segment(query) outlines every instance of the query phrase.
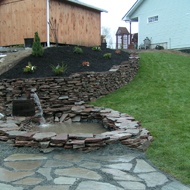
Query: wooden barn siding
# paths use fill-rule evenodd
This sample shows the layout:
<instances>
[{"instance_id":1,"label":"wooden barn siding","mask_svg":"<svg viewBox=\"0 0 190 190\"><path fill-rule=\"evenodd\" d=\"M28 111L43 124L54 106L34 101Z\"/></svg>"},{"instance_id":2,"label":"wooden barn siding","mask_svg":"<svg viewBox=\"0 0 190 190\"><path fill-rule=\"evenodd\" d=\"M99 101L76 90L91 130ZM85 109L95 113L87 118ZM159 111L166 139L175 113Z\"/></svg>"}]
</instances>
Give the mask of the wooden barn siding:
<instances>
[{"instance_id":1,"label":"wooden barn siding","mask_svg":"<svg viewBox=\"0 0 190 190\"><path fill-rule=\"evenodd\" d=\"M46 27L46 1L44 0L5 0L0 2L0 46L4 46L20 44L24 44L24 38L33 38L36 31L38 31L39 34L42 42L46 42L46 32L47 34Z\"/></svg>"},{"instance_id":2,"label":"wooden barn siding","mask_svg":"<svg viewBox=\"0 0 190 190\"><path fill-rule=\"evenodd\" d=\"M54 27L53 28L57 28L57 30L58 42L64 44L84 45L87 46L96 46L101 44L101 25L100 21L101 17L101 13L98 11L93 10L80 7L76 5L72 4L65 3L55 0L56 1L51 1L50 6L50 19L51 23L55 26L55 20L57 24L58 22L57 27ZM52 29L52 27L51 27L50 32L50 40L51 42L55 42L55 40Z\"/></svg>"}]
</instances>

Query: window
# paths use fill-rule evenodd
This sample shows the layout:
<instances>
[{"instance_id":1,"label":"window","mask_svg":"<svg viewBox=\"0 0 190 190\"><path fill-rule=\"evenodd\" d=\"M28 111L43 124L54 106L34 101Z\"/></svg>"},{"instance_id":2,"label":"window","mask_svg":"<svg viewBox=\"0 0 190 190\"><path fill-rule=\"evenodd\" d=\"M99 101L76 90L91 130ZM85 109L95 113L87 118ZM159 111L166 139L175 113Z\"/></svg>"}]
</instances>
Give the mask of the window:
<instances>
[{"instance_id":1,"label":"window","mask_svg":"<svg viewBox=\"0 0 190 190\"><path fill-rule=\"evenodd\" d=\"M152 16L154 17L149 17L148 19L148 23L158 22L158 16Z\"/></svg>"}]
</instances>

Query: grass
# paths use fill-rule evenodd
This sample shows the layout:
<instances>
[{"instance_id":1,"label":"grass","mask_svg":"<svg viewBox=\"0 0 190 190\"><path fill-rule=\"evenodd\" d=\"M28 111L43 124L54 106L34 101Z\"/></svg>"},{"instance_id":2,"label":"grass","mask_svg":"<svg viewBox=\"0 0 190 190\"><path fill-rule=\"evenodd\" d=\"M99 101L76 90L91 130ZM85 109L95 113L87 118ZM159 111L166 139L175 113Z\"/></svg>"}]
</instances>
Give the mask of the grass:
<instances>
[{"instance_id":1,"label":"grass","mask_svg":"<svg viewBox=\"0 0 190 190\"><path fill-rule=\"evenodd\" d=\"M143 127L148 129L154 137L154 141L146 152L148 157L157 167L183 182L183 183L190 184L190 57L164 52L145 52L140 54L140 68L138 74L132 82L115 92L100 99L93 103L94 105L112 108L112 109L117 110L123 113L127 113L136 118L136 120L140 121Z\"/></svg>"}]
</instances>

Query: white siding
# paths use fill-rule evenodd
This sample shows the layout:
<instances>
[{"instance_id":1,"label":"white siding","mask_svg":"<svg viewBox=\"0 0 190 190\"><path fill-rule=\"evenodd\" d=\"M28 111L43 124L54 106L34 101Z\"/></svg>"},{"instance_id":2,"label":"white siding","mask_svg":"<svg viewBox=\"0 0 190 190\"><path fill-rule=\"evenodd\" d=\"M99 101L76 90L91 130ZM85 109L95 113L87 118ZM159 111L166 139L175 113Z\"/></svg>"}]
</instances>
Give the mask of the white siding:
<instances>
[{"instance_id":1,"label":"white siding","mask_svg":"<svg viewBox=\"0 0 190 190\"><path fill-rule=\"evenodd\" d=\"M145 0L134 13L131 17L132 18L138 17L139 23L139 45L143 43L143 40L147 37L150 39L152 44L166 44L168 49L183 48L190 47L190 0ZM158 22L148 23L148 18L153 16L158 16Z\"/></svg>"}]
</instances>

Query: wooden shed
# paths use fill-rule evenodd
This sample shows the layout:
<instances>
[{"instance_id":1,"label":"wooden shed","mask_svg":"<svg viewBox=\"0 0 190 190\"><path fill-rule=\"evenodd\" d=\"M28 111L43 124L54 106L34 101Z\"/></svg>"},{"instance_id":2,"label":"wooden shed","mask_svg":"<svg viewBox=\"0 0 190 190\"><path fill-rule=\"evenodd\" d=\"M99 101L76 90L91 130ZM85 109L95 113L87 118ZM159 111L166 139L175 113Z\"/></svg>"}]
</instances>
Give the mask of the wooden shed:
<instances>
[{"instance_id":1,"label":"wooden shed","mask_svg":"<svg viewBox=\"0 0 190 190\"><path fill-rule=\"evenodd\" d=\"M88 46L97 46L101 44L101 12L106 12L105 10L86 4L76 0L0 0L0 46L7 46L20 44L24 44L25 40L28 39L33 38L35 32L38 32L42 43L48 46L52 43L67 44L79 45Z\"/></svg>"}]
</instances>

